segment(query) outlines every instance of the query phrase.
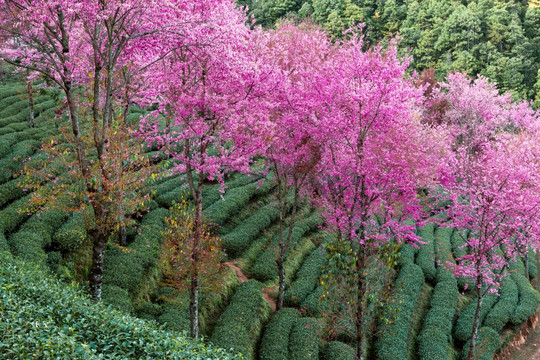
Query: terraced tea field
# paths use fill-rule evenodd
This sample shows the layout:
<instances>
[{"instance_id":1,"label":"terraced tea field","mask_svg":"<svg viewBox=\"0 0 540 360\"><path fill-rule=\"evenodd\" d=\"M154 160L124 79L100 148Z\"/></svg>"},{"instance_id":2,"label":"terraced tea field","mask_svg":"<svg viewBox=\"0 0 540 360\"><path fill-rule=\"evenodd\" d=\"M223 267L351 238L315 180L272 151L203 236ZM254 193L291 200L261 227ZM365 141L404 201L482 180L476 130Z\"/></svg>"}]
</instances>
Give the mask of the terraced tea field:
<instances>
[{"instance_id":1,"label":"terraced tea field","mask_svg":"<svg viewBox=\"0 0 540 360\"><path fill-rule=\"evenodd\" d=\"M279 228L278 223L279 213L275 203L274 186L269 179L262 182L256 176L237 174L228 179L226 193L222 195L217 184L204 185L204 213L222 239L227 258L223 268L223 280L218 290L201 298L201 329L207 340L220 347L240 352L250 359L270 360L303 359L339 360L352 359L356 336L350 323L333 339L326 337L325 302L320 299L324 291L319 279L327 260L322 244L329 239L320 228L323 222L317 211L305 206L300 210L293 232L293 241L285 265L287 284L284 309L274 312L272 306L276 293L278 270L275 262ZM466 287L468 281L455 278L442 263L464 255L462 232L429 223L417 232L427 244L416 249L410 245L403 245L396 273L394 300L386 311L391 324L378 324L368 343L369 358L385 360L410 359L434 360L459 359L469 340L476 304ZM0 248L67 279L84 280L89 262L89 243L81 216L52 211L37 216L23 212L30 196L19 186L22 178L16 176L22 168L25 159L39 155L40 144L56 131L53 119L56 102L46 96L36 97L36 127L28 127L28 102L21 95L25 89L16 83L0 88ZM173 202L189 198L187 187L179 177L166 177L150 185L155 194L147 213L138 220L138 226L130 229L126 247L119 247L112 238L106 249L103 294L104 302L125 312L157 322L174 331L189 331L188 295L179 295L164 285L160 255L165 219ZM498 334L523 323L536 312L540 298L527 279L522 258L511 266L512 273L503 283L499 296L488 295L482 308L480 338L482 352L478 359L491 359L495 351L507 341ZM528 275L533 279L537 274L535 256L531 252ZM134 122L142 111L135 109L130 116Z\"/></svg>"}]
</instances>

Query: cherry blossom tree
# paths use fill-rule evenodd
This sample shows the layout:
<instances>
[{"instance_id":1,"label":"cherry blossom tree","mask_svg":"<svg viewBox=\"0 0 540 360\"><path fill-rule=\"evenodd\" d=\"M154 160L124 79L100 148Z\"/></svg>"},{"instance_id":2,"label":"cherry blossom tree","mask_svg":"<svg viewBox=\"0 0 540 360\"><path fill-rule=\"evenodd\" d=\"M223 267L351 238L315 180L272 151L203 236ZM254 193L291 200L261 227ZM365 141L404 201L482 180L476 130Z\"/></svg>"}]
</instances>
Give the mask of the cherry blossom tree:
<instances>
[{"instance_id":1,"label":"cherry blossom tree","mask_svg":"<svg viewBox=\"0 0 540 360\"><path fill-rule=\"evenodd\" d=\"M471 342L467 358L472 359L475 353L482 302L487 292L496 292L511 260L515 260L516 256L524 256L531 246L537 247L540 234L534 224L540 212L538 160L538 115L524 102L512 103L509 94L499 95L496 86L481 76L474 81L459 73L450 75L434 96L434 102L444 100L449 104L443 115L449 131L449 140L454 151L447 154L449 165L445 190L451 204L448 210L449 225L459 229L470 229L470 234L464 241L469 253L458 259L453 274L474 279L477 305L472 332Z\"/></svg>"},{"instance_id":2,"label":"cherry blossom tree","mask_svg":"<svg viewBox=\"0 0 540 360\"><path fill-rule=\"evenodd\" d=\"M368 322L366 293L369 285L367 270L371 262L376 261L390 242L416 242L415 225L421 217L421 208L417 194L417 188L432 185L438 170L438 147L428 140L437 138L435 131L421 124L418 108L421 101L421 89L415 88L412 81L406 78L407 59L398 59L394 42L386 49L379 45L364 52L362 37L352 36L350 40L341 43L333 60L334 68L331 88L326 90L328 101L322 102L322 106L331 106L331 114L320 124L326 140L319 167L317 191L324 209L324 216L330 228L337 236L339 242L346 244L353 262L349 271L354 274L353 287L349 290L353 302L352 315L357 333L357 359L365 359L364 340Z\"/></svg>"},{"instance_id":3,"label":"cherry blossom tree","mask_svg":"<svg viewBox=\"0 0 540 360\"><path fill-rule=\"evenodd\" d=\"M317 130L318 122L325 110L321 110L318 100L319 93L330 78L327 70L331 68L328 63L333 47L329 40L328 35L313 25L305 23L298 27L290 23L283 23L271 34L271 39L267 42L266 53L260 55L267 63L275 66L276 87L267 96L270 100L267 109L269 113L267 130L265 135L267 144L264 155L268 170L277 185L276 194L279 211L279 236L276 261L279 275L278 286L277 309L281 309L283 305L285 286L285 273L284 264L289 251L298 208L303 200L307 200L306 192L320 158L321 145L324 139ZM291 207L290 219L287 225L285 219Z\"/></svg>"},{"instance_id":4,"label":"cherry blossom tree","mask_svg":"<svg viewBox=\"0 0 540 360\"><path fill-rule=\"evenodd\" d=\"M32 76L38 75L62 90L70 125L70 135L64 138L76 160L76 167L82 187L83 196L76 197L76 201L82 200L79 209L91 209L93 221L88 223L87 230L93 240L92 266L90 272L90 289L93 300L101 300L101 286L103 274L103 255L106 242L123 218L122 201L110 164L119 162L109 152L112 127L122 115L117 112L126 84L120 74L133 67L132 57L135 52L140 55L147 48L140 41L156 42L157 30L166 26L166 9L159 6L159 2L144 2L119 0L97 1L69 1L63 0L39 1L15 0L3 2L0 12L0 34L5 40L0 52L2 58L11 65L29 70ZM126 154L121 151L114 154L127 160ZM119 221L117 210L120 203ZM172 2L163 2L173 7Z\"/></svg>"},{"instance_id":5,"label":"cherry blossom tree","mask_svg":"<svg viewBox=\"0 0 540 360\"><path fill-rule=\"evenodd\" d=\"M268 91L270 70L262 63L257 61L260 41L264 41L265 35L259 30L249 30L244 12L236 7L233 1L218 1L201 1L192 9L193 25L189 32L180 37L173 34L166 40L170 49L166 58L155 66L145 81L149 85L145 96L158 102L160 108L142 121L141 132L147 142L159 146L170 158L173 165L172 172L185 175L195 210L192 249L191 253L192 265L190 288L190 299L191 337L197 337L199 333L198 317L199 309L199 277L197 265L201 255L201 237L203 233L203 184L206 180L219 182L224 190L224 177L230 171L251 172L250 163L254 155L261 153L266 145L255 135L264 133L264 111L259 111L257 99ZM195 40L199 46L188 46ZM160 125L161 118L165 118L165 123Z\"/></svg>"}]
</instances>

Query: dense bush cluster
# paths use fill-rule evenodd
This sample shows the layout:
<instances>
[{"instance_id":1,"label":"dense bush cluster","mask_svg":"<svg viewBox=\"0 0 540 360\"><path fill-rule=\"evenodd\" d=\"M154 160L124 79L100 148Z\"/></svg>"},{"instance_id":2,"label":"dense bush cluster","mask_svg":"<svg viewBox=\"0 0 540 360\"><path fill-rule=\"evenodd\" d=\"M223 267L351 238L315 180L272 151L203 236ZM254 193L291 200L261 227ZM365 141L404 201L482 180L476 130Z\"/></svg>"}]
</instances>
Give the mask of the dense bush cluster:
<instances>
[{"instance_id":1,"label":"dense bush cluster","mask_svg":"<svg viewBox=\"0 0 540 360\"><path fill-rule=\"evenodd\" d=\"M498 333L490 327L481 327L478 331L478 335L475 352L472 357L476 360L492 360L494 356L496 351L500 346L500 338ZM470 339L463 348L462 353L462 359L466 359L469 350L470 344Z\"/></svg>"},{"instance_id":2,"label":"dense bush cluster","mask_svg":"<svg viewBox=\"0 0 540 360\"><path fill-rule=\"evenodd\" d=\"M519 273L513 273L511 276L517 286L519 293L519 301L514 313L509 320L514 324L519 324L525 322L529 317L533 316L537 309L540 303L540 295L537 291L533 289L530 283L525 276Z\"/></svg>"},{"instance_id":3,"label":"dense bush cluster","mask_svg":"<svg viewBox=\"0 0 540 360\"><path fill-rule=\"evenodd\" d=\"M447 263L456 263L452 255L451 241L451 237L453 233L453 229L445 227L438 227L435 231L434 238L434 242L435 256L437 268L436 275L436 281L438 282L453 279L454 277L450 269L448 269Z\"/></svg>"},{"instance_id":4,"label":"dense bush cluster","mask_svg":"<svg viewBox=\"0 0 540 360\"><path fill-rule=\"evenodd\" d=\"M431 224L427 224L419 229L419 235L422 241L426 242L426 244L420 246L416 260L417 265L420 266L427 280L431 281L435 281L436 274L435 259L434 229L434 225L430 223Z\"/></svg>"},{"instance_id":5,"label":"dense bush cluster","mask_svg":"<svg viewBox=\"0 0 540 360\"><path fill-rule=\"evenodd\" d=\"M110 246L106 249L104 261L104 285L113 285L125 290L125 292L116 290L103 293L103 300L108 303L114 304L127 304L131 300L127 297L134 295L146 272L152 267L157 265L158 256L160 249L161 233L165 226L164 221L165 216L168 214L168 210L161 208L152 211L144 216L140 226L140 232L135 238L133 242L126 248L122 248L114 246ZM131 305L126 307L132 309Z\"/></svg>"},{"instance_id":6,"label":"dense bush cluster","mask_svg":"<svg viewBox=\"0 0 540 360\"><path fill-rule=\"evenodd\" d=\"M299 270L296 275L296 279L286 291L284 297L284 303L288 306L299 306L308 295L311 294L318 284L322 268L326 261L326 253L322 247L319 247L312 252L306 259Z\"/></svg>"},{"instance_id":7,"label":"dense bush cluster","mask_svg":"<svg viewBox=\"0 0 540 360\"><path fill-rule=\"evenodd\" d=\"M53 242L54 246L59 250L65 252L70 252L75 250L80 247L80 246L87 237L85 223L84 214L77 213L71 217L54 233Z\"/></svg>"},{"instance_id":8,"label":"dense bush cluster","mask_svg":"<svg viewBox=\"0 0 540 360\"><path fill-rule=\"evenodd\" d=\"M300 307L304 313L308 316L317 318L321 318L323 316L324 312L328 310L328 303L320 299L324 293L324 288L321 284L317 288L302 301Z\"/></svg>"},{"instance_id":9,"label":"dense bush cluster","mask_svg":"<svg viewBox=\"0 0 540 360\"><path fill-rule=\"evenodd\" d=\"M279 216L279 210L273 202L259 209L252 215L241 223L232 231L227 234L223 237L223 246L228 256L234 258L240 256L262 232L274 222Z\"/></svg>"},{"instance_id":10,"label":"dense bush cluster","mask_svg":"<svg viewBox=\"0 0 540 360\"><path fill-rule=\"evenodd\" d=\"M398 266L403 266L407 264L413 264L415 259L415 256L418 251L418 249L414 247L410 244L405 244L401 246L400 251L400 256L398 262Z\"/></svg>"},{"instance_id":11,"label":"dense bush cluster","mask_svg":"<svg viewBox=\"0 0 540 360\"><path fill-rule=\"evenodd\" d=\"M272 186L270 182L266 182L261 185L256 182L253 182L246 185L228 190L223 200L218 200L210 206L205 209L204 214L209 220L218 225L223 225L227 220L238 212L244 207L245 207L252 198L256 196L260 196L266 194L271 190Z\"/></svg>"},{"instance_id":12,"label":"dense bush cluster","mask_svg":"<svg viewBox=\"0 0 540 360\"><path fill-rule=\"evenodd\" d=\"M265 251L260 254L250 272L251 277L263 282L275 279L278 275L278 269L276 261L277 257L277 250L279 239L279 233L272 240L271 244ZM311 231L315 230L318 226L322 225L322 220L319 214L313 213L308 217L296 223L292 231L290 246L288 250L290 251L301 239L304 236ZM289 229L285 228L283 231L283 241L286 241Z\"/></svg>"},{"instance_id":13,"label":"dense bush cluster","mask_svg":"<svg viewBox=\"0 0 540 360\"><path fill-rule=\"evenodd\" d=\"M0 289L0 331L3 335L0 344L0 352L4 358L77 359L95 359L99 358L116 359L199 359L203 358L226 359L241 359L214 347L166 332L151 323L128 316L100 305L94 305L83 295L79 289L51 278L37 266L14 259L9 253L2 252L0 256L0 276L2 283Z\"/></svg>"},{"instance_id":14,"label":"dense bush cluster","mask_svg":"<svg viewBox=\"0 0 540 360\"><path fill-rule=\"evenodd\" d=\"M509 322L517 307L519 297L518 288L512 277L506 276L503 280L500 288L498 301L487 315L484 321L483 325L493 328L497 332L501 331L505 325Z\"/></svg>"},{"instance_id":15,"label":"dense bush cluster","mask_svg":"<svg viewBox=\"0 0 540 360\"><path fill-rule=\"evenodd\" d=\"M290 308L283 308L275 313L266 326L264 332L261 342L259 353L260 360L290 360L289 349L289 338L292 330L300 316L300 314L298 310Z\"/></svg>"},{"instance_id":16,"label":"dense bush cluster","mask_svg":"<svg viewBox=\"0 0 540 360\"><path fill-rule=\"evenodd\" d=\"M454 330L454 338L459 341L466 342L471 338L474 319L478 303L477 299L475 297L469 304L459 315ZM484 320L491 309L498 299L498 296L492 293L488 293L483 297L479 320L482 325Z\"/></svg>"},{"instance_id":17,"label":"dense bush cluster","mask_svg":"<svg viewBox=\"0 0 540 360\"><path fill-rule=\"evenodd\" d=\"M437 283L431 299L430 308L426 314L421 332L418 338L418 353L421 360L444 360L448 359L447 348L449 343L452 343L452 323L458 299L458 289L456 279L450 279Z\"/></svg>"},{"instance_id":18,"label":"dense bush cluster","mask_svg":"<svg viewBox=\"0 0 540 360\"><path fill-rule=\"evenodd\" d=\"M263 326L269 316L270 308L267 302L262 295L262 284L254 280L249 280L241 284L233 296L230 303L218 320L210 341L217 346L228 350L231 349L235 352L243 354L249 359L254 359L256 345Z\"/></svg>"},{"instance_id":19,"label":"dense bush cluster","mask_svg":"<svg viewBox=\"0 0 540 360\"><path fill-rule=\"evenodd\" d=\"M395 303L391 304L385 311L384 317L392 322L387 324L383 324L380 335L375 344L377 353L377 358L381 360L407 360L407 340L409 329L409 321L413 313L418 296L425 279L422 270L419 266L412 264L408 264L403 266L396 281Z\"/></svg>"},{"instance_id":20,"label":"dense bush cluster","mask_svg":"<svg viewBox=\"0 0 540 360\"><path fill-rule=\"evenodd\" d=\"M301 318L296 323L291 332L289 346L290 360L310 360L319 358L319 345L322 327L320 323L316 320L311 318Z\"/></svg>"},{"instance_id":21,"label":"dense bush cluster","mask_svg":"<svg viewBox=\"0 0 540 360\"><path fill-rule=\"evenodd\" d=\"M342 342L336 341L330 341L323 346L320 356L320 360L354 360L355 354L355 349L348 345Z\"/></svg>"},{"instance_id":22,"label":"dense bush cluster","mask_svg":"<svg viewBox=\"0 0 540 360\"><path fill-rule=\"evenodd\" d=\"M0 212L0 231L4 232L6 235L10 234L30 216L25 210L28 205L28 203L31 195L27 195L23 197L12 203L1 211Z\"/></svg>"}]
</instances>

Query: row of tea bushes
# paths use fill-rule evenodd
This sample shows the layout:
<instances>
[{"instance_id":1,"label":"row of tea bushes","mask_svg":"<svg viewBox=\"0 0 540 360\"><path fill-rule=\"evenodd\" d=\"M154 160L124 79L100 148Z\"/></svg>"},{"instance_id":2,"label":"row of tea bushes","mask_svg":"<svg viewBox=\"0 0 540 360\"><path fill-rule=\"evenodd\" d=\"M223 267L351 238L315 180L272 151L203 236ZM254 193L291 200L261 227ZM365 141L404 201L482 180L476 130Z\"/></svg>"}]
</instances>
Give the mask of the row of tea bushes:
<instances>
[{"instance_id":1,"label":"row of tea bushes","mask_svg":"<svg viewBox=\"0 0 540 360\"><path fill-rule=\"evenodd\" d=\"M229 304L218 320L215 329L209 341L217 346L228 350L231 349L236 353L240 353L250 360L254 359L256 347L265 322L267 321L270 315L270 307L266 300L262 297L262 284L254 280L249 280L241 284L233 296Z\"/></svg>"},{"instance_id":2,"label":"row of tea bushes","mask_svg":"<svg viewBox=\"0 0 540 360\"><path fill-rule=\"evenodd\" d=\"M425 280L422 270L418 265L410 264L406 264L401 268L396 283L395 303L387 308L383 316L387 319L390 319L391 323L382 326L381 332L375 344L377 356L378 360L407 360L407 341L409 330L409 321L413 313L419 293Z\"/></svg>"},{"instance_id":3,"label":"row of tea bushes","mask_svg":"<svg viewBox=\"0 0 540 360\"><path fill-rule=\"evenodd\" d=\"M135 318L101 305L93 305L79 288L61 282L52 278L45 272L34 264L30 264L14 258L8 253L0 251L0 276L2 283L0 290L0 331L3 335L0 344L0 354L7 359L37 358L42 359L176 359L189 360L202 359L239 360L243 357L230 354L221 349L165 331L154 323Z\"/></svg>"},{"instance_id":4,"label":"row of tea bushes","mask_svg":"<svg viewBox=\"0 0 540 360\"><path fill-rule=\"evenodd\" d=\"M453 320L458 299L458 289L456 279L450 279L438 283L435 287L431 300L429 309L425 317L422 329L418 338L418 353L421 360L445 360L449 358L447 351L448 345L451 343Z\"/></svg>"}]
</instances>

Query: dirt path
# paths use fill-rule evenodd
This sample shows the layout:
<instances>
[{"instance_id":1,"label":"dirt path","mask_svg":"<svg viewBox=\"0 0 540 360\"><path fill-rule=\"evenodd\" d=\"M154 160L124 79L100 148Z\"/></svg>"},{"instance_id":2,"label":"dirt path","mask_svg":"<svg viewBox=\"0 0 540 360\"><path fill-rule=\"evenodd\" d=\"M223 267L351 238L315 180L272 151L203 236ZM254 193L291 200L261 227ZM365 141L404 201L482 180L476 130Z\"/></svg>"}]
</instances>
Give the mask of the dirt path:
<instances>
[{"instance_id":1,"label":"dirt path","mask_svg":"<svg viewBox=\"0 0 540 360\"><path fill-rule=\"evenodd\" d=\"M531 331L524 344L519 347L519 349L513 351L510 356L510 359L515 360L540 360L540 324L536 328L532 328Z\"/></svg>"},{"instance_id":2,"label":"dirt path","mask_svg":"<svg viewBox=\"0 0 540 360\"><path fill-rule=\"evenodd\" d=\"M228 266L233 269L236 273L241 283L242 283L248 280L247 276L246 276L240 268L235 263L231 262L224 262L223 264ZM270 289L268 288L263 288L262 291L263 292L263 296L269 304L271 307L271 311L273 314L276 310L276 303L275 301L270 294Z\"/></svg>"}]
</instances>

